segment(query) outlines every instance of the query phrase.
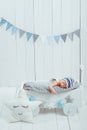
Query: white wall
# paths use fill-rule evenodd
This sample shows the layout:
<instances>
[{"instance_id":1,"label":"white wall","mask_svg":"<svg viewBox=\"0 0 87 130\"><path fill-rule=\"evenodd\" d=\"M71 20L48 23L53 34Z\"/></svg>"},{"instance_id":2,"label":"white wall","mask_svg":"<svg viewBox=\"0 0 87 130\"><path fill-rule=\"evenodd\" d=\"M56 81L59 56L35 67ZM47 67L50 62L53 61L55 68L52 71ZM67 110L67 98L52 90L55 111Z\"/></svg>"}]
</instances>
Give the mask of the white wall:
<instances>
[{"instance_id":1,"label":"white wall","mask_svg":"<svg viewBox=\"0 0 87 130\"><path fill-rule=\"evenodd\" d=\"M83 73L81 74L83 74L82 78L84 86L86 86L87 88L87 55L86 57L87 53L87 12L86 14L87 10L87 0L83 0L82 3L82 7L81 11L82 9L81 14L81 24L82 22L81 26L82 30L81 35L82 33L81 37L82 47L82 61L83 69Z\"/></svg>"},{"instance_id":2,"label":"white wall","mask_svg":"<svg viewBox=\"0 0 87 130\"><path fill-rule=\"evenodd\" d=\"M62 78L65 76L71 76L75 78L75 79L79 79L79 58L80 60L79 53L79 40L75 35L72 43L68 37L65 43L61 40L60 41L57 45L53 39L49 46L47 41L46 39L43 43L40 38L34 44L32 38L27 42L25 33L24 35L20 40L18 32L16 35L11 35L11 30L7 32L5 30L5 26L0 27L0 86L8 85L9 86L13 85L18 85L24 80L43 80L48 79L54 77L58 78ZM40 1L42 0L4 0L2 1L0 0L0 17L6 18L7 20L21 29L41 35L51 35L68 33L73 31L79 28L79 18L80 14L79 7L79 2L80 0L46 0ZM61 4L62 1L62 6Z\"/></svg>"},{"instance_id":3,"label":"white wall","mask_svg":"<svg viewBox=\"0 0 87 130\"><path fill-rule=\"evenodd\" d=\"M82 48L81 46L82 56L81 55L82 62L82 66L83 64L82 69L83 67L82 74L82 81L84 88L84 98L87 105L87 55L86 57L87 53L87 12L86 14L87 10L87 0L82 0L81 4L82 2L81 15L81 31L82 29L81 33L82 35L81 36Z\"/></svg>"}]
</instances>

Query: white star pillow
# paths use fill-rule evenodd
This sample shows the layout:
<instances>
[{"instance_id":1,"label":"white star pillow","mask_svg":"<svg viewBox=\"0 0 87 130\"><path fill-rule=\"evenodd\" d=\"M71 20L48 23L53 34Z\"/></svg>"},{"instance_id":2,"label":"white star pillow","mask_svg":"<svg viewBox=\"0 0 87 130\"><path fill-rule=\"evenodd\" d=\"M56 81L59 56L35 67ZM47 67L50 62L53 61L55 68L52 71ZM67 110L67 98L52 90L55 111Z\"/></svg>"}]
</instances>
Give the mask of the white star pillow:
<instances>
[{"instance_id":1,"label":"white star pillow","mask_svg":"<svg viewBox=\"0 0 87 130\"><path fill-rule=\"evenodd\" d=\"M41 103L41 101L29 101L24 91L25 90L21 90L19 96L18 94L18 98L17 96L16 98L12 100L6 101L6 103L5 103L7 107L10 111L10 113L8 114L10 114L8 118L9 122L16 122L20 121L27 122L32 122L33 124L34 120L34 117L38 115L39 111L39 106Z\"/></svg>"}]
</instances>

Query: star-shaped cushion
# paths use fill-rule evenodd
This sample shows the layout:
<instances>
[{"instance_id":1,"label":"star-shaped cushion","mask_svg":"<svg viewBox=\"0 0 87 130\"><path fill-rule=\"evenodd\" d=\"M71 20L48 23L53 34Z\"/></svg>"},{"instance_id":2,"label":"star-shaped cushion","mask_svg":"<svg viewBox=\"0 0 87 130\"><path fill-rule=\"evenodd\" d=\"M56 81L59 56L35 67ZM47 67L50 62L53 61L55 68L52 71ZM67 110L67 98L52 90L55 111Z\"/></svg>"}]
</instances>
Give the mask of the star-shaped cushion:
<instances>
[{"instance_id":1,"label":"star-shaped cushion","mask_svg":"<svg viewBox=\"0 0 87 130\"><path fill-rule=\"evenodd\" d=\"M39 106L41 103L41 101L29 101L26 95L25 97L25 94L23 95L24 92L21 92L19 95L19 96L14 99L8 101L7 100L5 104L8 109L10 110L10 114L8 119L10 123L11 122L23 121L26 122L32 122L33 123L34 122L34 118L37 114L38 115L39 110Z\"/></svg>"}]
</instances>

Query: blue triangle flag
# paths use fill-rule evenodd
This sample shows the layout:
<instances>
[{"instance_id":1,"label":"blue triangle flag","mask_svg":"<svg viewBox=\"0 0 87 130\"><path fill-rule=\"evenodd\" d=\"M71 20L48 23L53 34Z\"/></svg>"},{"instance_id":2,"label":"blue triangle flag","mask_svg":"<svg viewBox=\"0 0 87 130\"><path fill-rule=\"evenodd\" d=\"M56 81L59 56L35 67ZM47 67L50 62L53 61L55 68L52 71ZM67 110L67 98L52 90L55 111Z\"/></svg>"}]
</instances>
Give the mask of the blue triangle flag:
<instances>
[{"instance_id":1,"label":"blue triangle flag","mask_svg":"<svg viewBox=\"0 0 87 130\"><path fill-rule=\"evenodd\" d=\"M32 33L28 32L27 32L26 31L27 41L29 41L30 37L31 39Z\"/></svg>"},{"instance_id":2,"label":"blue triangle flag","mask_svg":"<svg viewBox=\"0 0 87 130\"><path fill-rule=\"evenodd\" d=\"M6 23L6 20L2 18L1 17L0 26L1 26Z\"/></svg>"},{"instance_id":3,"label":"blue triangle flag","mask_svg":"<svg viewBox=\"0 0 87 130\"><path fill-rule=\"evenodd\" d=\"M54 40L56 41L57 44L59 41L60 37L61 36L58 35L54 36Z\"/></svg>"},{"instance_id":4,"label":"blue triangle flag","mask_svg":"<svg viewBox=\"0 0 87 130\"><path fill-rule=\"evenodd\" d=\"M33 41L36 42L37 38L38 40L39 35L35 34L33 34Z\"/></svg>"},{"instance_id":5,"label":"blue triangle flag","mask_svg":"<svg viewBox=\"0 0 87 130\"><path fill-rule=\"evenodd\" d=\"M17 32L18 28L14 26L13 26L12 30L12 34L15 34Z\"/></svg>"},{"instance_id":6,"label":"blue triangle flag","mask_svg":"<svg viewBox=\"0 0 87 130\"><path fill-rule=\"evenodd\" d=\"M10 29L13 25L11 23L7 22L6 31Z\"/></svg>"}]
</instances>

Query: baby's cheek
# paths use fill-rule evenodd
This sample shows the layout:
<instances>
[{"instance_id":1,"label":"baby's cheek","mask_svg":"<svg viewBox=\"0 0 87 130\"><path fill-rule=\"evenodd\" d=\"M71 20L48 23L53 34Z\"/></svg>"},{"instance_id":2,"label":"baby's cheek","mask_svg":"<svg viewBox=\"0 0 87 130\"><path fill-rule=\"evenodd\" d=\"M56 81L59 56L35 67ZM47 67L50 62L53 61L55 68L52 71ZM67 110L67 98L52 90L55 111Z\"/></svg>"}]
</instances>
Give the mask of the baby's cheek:
<instances>
[{"instance_id":1,"label":"baby's cheek","mask_svg":"<svg viewBox=\"0 0 87 130\"><path fill-rule=\"evenodd\" d=\"M65 86L67 86L67 83L65 81Z\"/></svg>"}]
</instances>

